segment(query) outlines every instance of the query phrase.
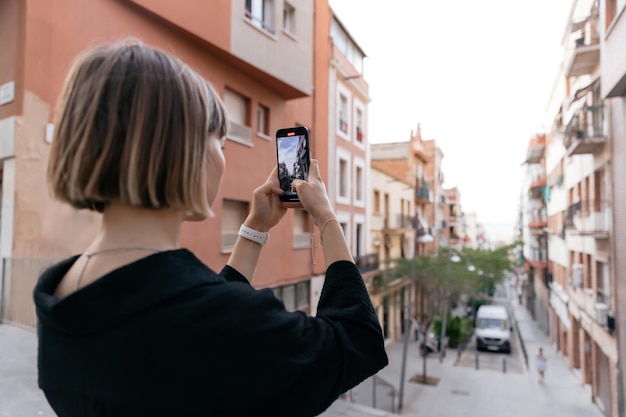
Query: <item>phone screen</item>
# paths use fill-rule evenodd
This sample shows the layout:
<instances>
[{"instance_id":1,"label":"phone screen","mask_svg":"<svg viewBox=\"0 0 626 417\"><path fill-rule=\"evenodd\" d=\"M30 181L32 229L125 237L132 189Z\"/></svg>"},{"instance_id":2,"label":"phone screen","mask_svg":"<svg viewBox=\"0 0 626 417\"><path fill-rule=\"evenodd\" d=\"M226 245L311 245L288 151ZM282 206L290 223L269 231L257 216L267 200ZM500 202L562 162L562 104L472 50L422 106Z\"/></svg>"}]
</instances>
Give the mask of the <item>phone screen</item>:
<instances>
[{"instance_id":1,"label":"phone screen","mask_svg":"<svg viewBox=\"0 0 626 417\"><path fill-rule=\"evenodd\" d=\"M284 193L280 196L282 201L291 202L299 202L297 194L292 189L292 183L294 179L308 180L310 161L309 136L307 127L293 127L295 128L282 129L278 130L276 135L277 147L277 152L278 174L280 186Z\"/></svg>"}]
</instances>

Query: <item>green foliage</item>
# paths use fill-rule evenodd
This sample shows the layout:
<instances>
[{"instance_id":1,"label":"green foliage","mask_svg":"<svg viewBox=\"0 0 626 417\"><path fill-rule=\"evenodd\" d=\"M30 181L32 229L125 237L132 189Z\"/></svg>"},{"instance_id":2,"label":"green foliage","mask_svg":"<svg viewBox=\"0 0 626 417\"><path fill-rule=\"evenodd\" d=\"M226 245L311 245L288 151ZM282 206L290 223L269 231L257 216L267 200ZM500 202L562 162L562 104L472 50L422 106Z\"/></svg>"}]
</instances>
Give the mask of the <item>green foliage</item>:
<instances>
[{"instance_id":1,"label":"green foliage","mask_svg":"<svg viewBox=\"0 0 626 417\"><path fill-rule=\"evenodd\" d=\"M425 298L430 310L425 313L432 317L441 313L442 305L451 305L457 302L461 295L474 299L486 299L493 295L496 285L502 282L506 272L512 270L513 262L510 253L517 244L503 246L493 250L482 250L466 249L461 252L455 252L446 247L440 247L437 256L425 256L414 259L398 259L392 261L396 268L385 271L386 279L407 278L414 277L416 285ZM454 256L458 256L458 262L453 262Z\"/></svg>"},{"instance_id":2,"label":"green foliage","mask_svg":"<svg viewBox=\"0 0 626 417\"><path fill-rule=\"evenodd\" d=\"M446 335L448 338L448 346L452 348L458 347L460 343L467 341L471 336L474 326L474 322L472 318L454 317L447 321L446 326ZM442 323L441 319L436 319L433 325L433 331L438 337L441 333Z\"/></svg>"}]
</instances>

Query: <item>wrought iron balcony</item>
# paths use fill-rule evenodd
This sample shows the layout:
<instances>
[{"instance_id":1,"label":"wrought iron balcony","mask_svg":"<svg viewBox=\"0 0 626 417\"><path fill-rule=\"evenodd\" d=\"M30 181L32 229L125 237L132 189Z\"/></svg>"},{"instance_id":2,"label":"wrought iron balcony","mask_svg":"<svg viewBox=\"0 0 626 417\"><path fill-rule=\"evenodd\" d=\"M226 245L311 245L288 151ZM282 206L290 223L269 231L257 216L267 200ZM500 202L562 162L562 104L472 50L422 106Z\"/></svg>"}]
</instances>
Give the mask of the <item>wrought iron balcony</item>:
<instances>
[{"instance_id":1,"label":"wrought iron balcony","mask_svg":"<svg viewBox=\"0 0 626 417\"><path fill-rule=\"evenodd\" d=\"M547 226L547 214L545 208L536 208L529 211L528 216L529 217L528 228L533 229L542 229Z\"/></svg>"},{"instance_id":2,"label":"wrought iron balcony","mask_svg":"<svg viewBox=\"0 0 626 417\"><path fill-rule=\"evenodd\" d=\"M595 106L587 106L575 113L566 128L565 135L565 144L568 156L583 154L591 154L603 146L607 138L607 131L604 114L604 106L599 105Z\"/></svg>"},{"instance_id":3,"label":"wrought iron balcony","mask_svg":"<svg viewBox=\"0 0 626 417\"><path fill-rule=\"evenodd\" d=\"M548 264L548 253L546 248L541 246L531 246L529 253L525 254L526 260L534 267L538 269L541 268L547 268Z\"/></svg>"},{"instance_id":4,"label":"wrought iron balcony","mask_svg":"<svg viewBox=\"0 0 626 417\"><path fill-rule=\"evenodd\" d=\"M433 196L427 181L423 179L417 179L416 186L416 201L418 204L433 203Z\"/></svg>"},{"instance_id":5,"label":"wrought iron balcony","mask_svg":"<svg viewBox=\"0 0 626 417\"><path fill-rule=\"evenodd\" d=\"M379 270L379 255L376 253L369 254L363 255L355 257L355 262L361 273L364 274L370 272Z\"/></svg>"}]
</instances>

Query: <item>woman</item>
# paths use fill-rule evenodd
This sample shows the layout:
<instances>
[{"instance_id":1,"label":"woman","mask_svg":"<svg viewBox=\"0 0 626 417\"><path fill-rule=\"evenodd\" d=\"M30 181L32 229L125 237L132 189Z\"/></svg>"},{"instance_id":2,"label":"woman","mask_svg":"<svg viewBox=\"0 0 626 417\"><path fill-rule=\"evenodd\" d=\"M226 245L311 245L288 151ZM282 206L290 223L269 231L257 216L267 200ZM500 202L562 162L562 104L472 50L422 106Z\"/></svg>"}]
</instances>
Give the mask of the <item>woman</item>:
<instances>
[{"instance_id":1,"label":"woman","mask_svg":"<svg viewBox=\"0 0 626 417\"><path fill-rule=\"evenodd\" d=\"M47 174L52 196L77 208L102 212L101 228L84 252L54 265L42 274L34 292L38 321L39 351L39 384L55 412L62 416L314 416L324 411L338 396L388 364L381 329L359 272L355 266L321 180L316 160L312 164L308 182L297 180L293 184L304 206L320 228L327 271L316 318L287 311L270 289L256 290L250 285L266 234L284 215L276 169L255 192L251 209L227 264L218 275L179 245L181 222L205 220L219 191L225 164L222 148L228 122L222 103L211 86L182 62L156 49L135 43L105 45L86 52L72 68L59 101Z\"/></svg>"}]
</instances>

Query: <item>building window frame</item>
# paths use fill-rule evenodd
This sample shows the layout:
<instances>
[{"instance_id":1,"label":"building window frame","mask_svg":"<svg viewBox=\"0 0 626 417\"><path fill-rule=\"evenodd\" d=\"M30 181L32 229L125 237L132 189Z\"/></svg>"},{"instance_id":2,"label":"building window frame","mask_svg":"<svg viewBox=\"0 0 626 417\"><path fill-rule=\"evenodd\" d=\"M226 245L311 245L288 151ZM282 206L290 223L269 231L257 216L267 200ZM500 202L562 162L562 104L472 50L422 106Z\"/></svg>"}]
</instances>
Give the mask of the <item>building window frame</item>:
<instances>
[{"instance_id":1,"label":"building window frame","mask_svg":"<svg viewBox=\"0 0 626 417\"><path fill-rule=\"evenodd\" d=\"M256 28L273 35L275 34L274 15L275 9L274 4L274 0L245 0L244 15L247 21Z\"/></svg>"},{"instance_id":2,"label":"building window frame","mask_svg":"<svg viewBox=\"0 0 626 417\"><path fill-rule=\"evenodd\" d=\"M348 205L351 204L351 195L350 191L351 179L351 153L343 148L337 148L336 161L336 203ZM342 160L345 164L342 170Z\"/></svg>"},{"instance_id":3,"label":"building window frame","mask_svg":"<svg viewBox=\"0 0 626 417\"><path fill-rule=\"evenodd\" d=\"M355 156L353 159L353 167L354 174L353 187L353 202L354 206L364 208L366 204L366 182L367 174L366 170L365 161L360 158ZM359 169L361 172L360 178L358 173Z\"/></svg>"},{"instance_id":4,"label":"building window frame","mask_svg":"<svg viewBox=\"0 0 626 417\"><path fill-rule=\"evenodd\" d=\"M352 99L352 95L348 89L340 82L337 84L336 107L336 135L348 141L351 141L350 136L350 130L352 115L351 107Z\"/></svg>"},{"instance_id":5,"label":"building window frame","mask_svg":"<svg viewBox=\"0 0 626 417\"><path fill-rule=\"evenodd\" d=\"M354 127L353 132L354 136L353 143L361 149L365 149L367 141L366 130L367 122L366 107L359 99L355 97L353 101L353 107L354 115L353 113Z\"/></svg>"}]
</instances>

